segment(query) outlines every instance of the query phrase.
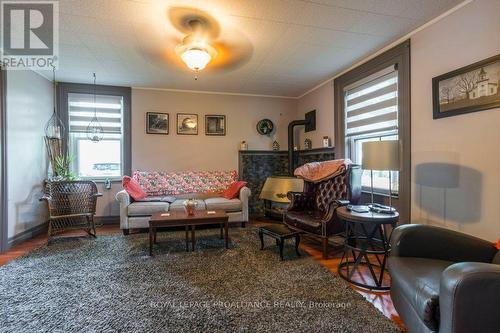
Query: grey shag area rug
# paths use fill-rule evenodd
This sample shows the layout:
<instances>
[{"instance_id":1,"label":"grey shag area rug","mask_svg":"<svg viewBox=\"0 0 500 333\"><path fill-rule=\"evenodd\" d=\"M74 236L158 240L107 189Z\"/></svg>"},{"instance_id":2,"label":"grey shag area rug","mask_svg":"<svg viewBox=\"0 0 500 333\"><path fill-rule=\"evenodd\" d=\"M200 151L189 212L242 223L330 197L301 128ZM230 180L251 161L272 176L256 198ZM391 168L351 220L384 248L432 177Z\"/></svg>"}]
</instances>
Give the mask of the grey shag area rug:
<instances>
[{"instance_id":1,"label":"grey shag area rug","mask_svg":"<svg viewBox=\"0 0 500 333\"><path fill-rule=\"evenodd\" d=\"M383 315L360 295L349 288L346 282L333 274L306 255L296 259L292 242L285 249L286 261L281 262L273 239L266 238L266 249L261 251L256 229L231 229L231 249L224 250L224 240L218 239L218 229L197 231L197 252L185 252L184 232L159 232L155 258L148 257L148 234L102 236L92 240L87 238L62 240L36 250L0 268L0 332L252 332L399 332L397 326Z\"/></svg>"}]
</instances>

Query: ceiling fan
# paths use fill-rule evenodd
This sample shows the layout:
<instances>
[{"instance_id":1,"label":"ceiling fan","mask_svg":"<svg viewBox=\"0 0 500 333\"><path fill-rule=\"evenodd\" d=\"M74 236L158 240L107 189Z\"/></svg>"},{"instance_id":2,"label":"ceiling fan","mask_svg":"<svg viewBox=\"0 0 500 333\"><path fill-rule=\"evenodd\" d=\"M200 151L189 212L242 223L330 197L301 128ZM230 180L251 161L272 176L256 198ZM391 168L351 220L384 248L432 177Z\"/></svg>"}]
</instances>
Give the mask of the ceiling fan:
<instances>
[{"instance_id":1,"label":"ceiling fan","mask_svg":"<svg viewBox=\"0 0 500 333\"><path fill-rule=\"evenodd\" d=\"M249 61L253 52L253 47L248 38L237 29L221 23L208 13L197 8L181 7L170 7L167 12L167 17L171 27L165 44L156 46L152 53L164 67L166 59L169 63L185 66L196 73L195 79L197 79L198 73L203 70L212 71L229 71L237 69Z\"/></svg>"},{"instance_id":2,"label":"ceiling fan","mask_svg":"<svg viewBox=\"0 0 500 333\"><path fill-rule=\"evenodd\" d=\"M211 46L209 35L206 31L206 26L204 26L202 20L196 18L192 18L187 23L191 29L191 32L183 39L181 43L176 46L175 50L182 60L189 68L197 73L205 68L208 63L213 59L215 59L218 53L215 47Z\"/></svg>"}]
</instances>

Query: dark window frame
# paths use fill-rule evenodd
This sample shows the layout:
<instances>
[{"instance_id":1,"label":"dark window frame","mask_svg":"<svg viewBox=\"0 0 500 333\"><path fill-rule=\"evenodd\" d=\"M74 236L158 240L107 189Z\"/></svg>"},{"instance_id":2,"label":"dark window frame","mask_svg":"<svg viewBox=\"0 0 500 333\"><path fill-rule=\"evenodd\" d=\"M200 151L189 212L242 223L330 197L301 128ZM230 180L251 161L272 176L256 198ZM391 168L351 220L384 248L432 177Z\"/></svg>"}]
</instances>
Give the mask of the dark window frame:
<instances>
[{"instance_id":1,"label":"dark window frame","mask_svg":"<svg viewBox=\"0 0 500 333\"><path fill-rule=\"evenodd\" d=\"M64 149L66 153L68 149L69 135L68 95L71 93L76 93L93 94L102 95L123 96L123 146L122 150L123 158L123 175L131 175L131 139L131 88L129 87L101 85L96 85L94 90L94 84L84 84L64 82L59 82L57 88L57 103L60 117L65 127L64 138ZM100 182L104 180L100 178L95 178L95 181Z\"/></svg>"},{"instance_id":2,"label":"dark window frame","mask_svg":"<svg viewBox=\"0 0 500 333\"><path fill-rule=\"evenodd\" d=\"M410 41L409 39L373 58L340 76L334 80L334 103L335 107L334 111L335 123L335 148L338 158L345 158L345 121L344 88L349 85L392 65L397 66L398 72L398 96L399 122L398 126L399 134L399 139L401 143L401 168L399 176L399 203L400 223L410 223L411 213L411 120L410 62Z\"/></svg>"}]
</instances>

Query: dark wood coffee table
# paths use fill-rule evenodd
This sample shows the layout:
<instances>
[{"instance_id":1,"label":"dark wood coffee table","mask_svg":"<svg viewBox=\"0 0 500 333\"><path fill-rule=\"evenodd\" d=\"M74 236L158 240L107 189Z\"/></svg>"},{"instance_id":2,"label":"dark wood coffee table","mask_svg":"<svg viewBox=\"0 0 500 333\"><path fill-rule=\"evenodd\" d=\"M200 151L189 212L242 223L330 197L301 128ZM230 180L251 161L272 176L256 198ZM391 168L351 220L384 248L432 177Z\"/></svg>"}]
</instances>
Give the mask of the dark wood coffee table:
<instances>
[{"instance_id":1,"label":"dark wood coffee table","mask_svg":"<svg viewBox=\"0 0 500 333\"><path fill-rule=\"evenodd\" d=\"M208 225L219 224L221 229L221 239L222 237L222 229L224 229L225 239L225 247L229 249L228 220L228 216L224 210L202 210L198 211L195 211L194 215L187 215L187 213L183 211L161 212L154 213L151 217L149 223L149 255L153 256L153 247L156 242L156 238L157 228L162 227L185 227L186 245L186 251L189 251L189 228L191 228L191 237L192 249L194 252L195 246L195 227L198 225Z\"/></svg>"}]
</instances>

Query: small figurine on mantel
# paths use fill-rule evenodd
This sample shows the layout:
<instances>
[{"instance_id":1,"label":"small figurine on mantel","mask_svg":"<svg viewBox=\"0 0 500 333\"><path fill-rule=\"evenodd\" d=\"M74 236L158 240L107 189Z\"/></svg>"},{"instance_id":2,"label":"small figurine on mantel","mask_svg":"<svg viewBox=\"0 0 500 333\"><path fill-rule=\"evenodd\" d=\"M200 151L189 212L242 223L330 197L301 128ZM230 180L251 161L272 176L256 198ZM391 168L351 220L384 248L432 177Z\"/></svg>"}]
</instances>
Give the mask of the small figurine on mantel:
<instances>
[{"instance_id":1,"label":"small figurine on mantel","mask_svg":"<svg viewBox=\"0 0 500 333\"><path fill-rule=\"evenodd\" d=\"M278 151L280 150L280 146L278 142L275 140L272 145L272 150L274 151Z\"/></svg>"},{"instance_id":2,"label":"small figurine on mantel","mask_svg":"<svg viewBox=\"0 0 500 333\"><path fill-rule=\"evenodd\" d=\"M246 141L242 141L240 144L240 150L245 151L243 150L248 150L248 145Z\"/></svg>"},{"instance_id":3,"label":"small figurine on mantel","mask_svg":"<svg viewBox=\"0 0 500 333\"><path fill-rule=\"evenodd\" d=\"M304 150L308 150L312 149L312 141L310 139L306 138L304 141Z\"/></svg>"},{"instance_id":4,"label":"small figurine on mantel","mask_svg":"<svg viewBox=\"0 0 500 333\"><path fill-rule=\"evenodd\" d=\"M323 139L323 147L325 148L329 148L331 146L330 143L330 138L328 136L324 136Z\"/></svg>"}]
</instances>

